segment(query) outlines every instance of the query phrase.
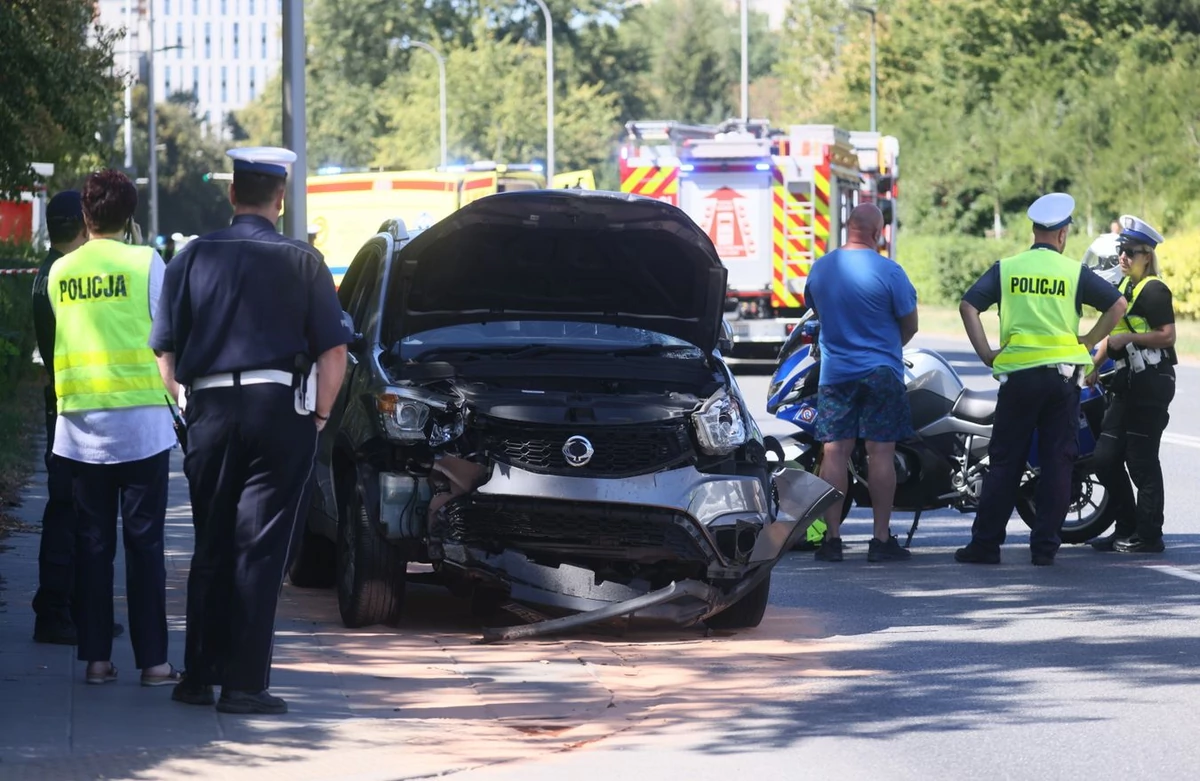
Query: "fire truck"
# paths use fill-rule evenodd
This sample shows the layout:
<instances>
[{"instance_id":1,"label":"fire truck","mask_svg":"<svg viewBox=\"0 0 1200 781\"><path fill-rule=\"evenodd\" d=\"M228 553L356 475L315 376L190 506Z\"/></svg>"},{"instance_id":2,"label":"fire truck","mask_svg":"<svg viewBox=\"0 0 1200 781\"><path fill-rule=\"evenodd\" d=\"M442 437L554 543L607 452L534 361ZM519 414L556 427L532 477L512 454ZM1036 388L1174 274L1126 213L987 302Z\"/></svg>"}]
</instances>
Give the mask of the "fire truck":
<instances>
[{"instance_id":1,"label":"fire truck","mask_svg":"<svg viewBox=\"0 0 1200 781\"><path fill-rule=\"evenodd\" d=\"M895 258L898 142L875 133L851 133L830 125L794 125L786 131L772 129L767 120L730 120L720 125L690 125L672 121L640 121L626 123L627 137L619 158L621 191L662 200L681 208L709 235L728 270L726 318L731 327L734 346L731 359L772 360L805 310L804 287L811 262L845 242L845 219L856 204L869 201L879 204L887 221L880 251Z\"/></svg>"}]
</instances>

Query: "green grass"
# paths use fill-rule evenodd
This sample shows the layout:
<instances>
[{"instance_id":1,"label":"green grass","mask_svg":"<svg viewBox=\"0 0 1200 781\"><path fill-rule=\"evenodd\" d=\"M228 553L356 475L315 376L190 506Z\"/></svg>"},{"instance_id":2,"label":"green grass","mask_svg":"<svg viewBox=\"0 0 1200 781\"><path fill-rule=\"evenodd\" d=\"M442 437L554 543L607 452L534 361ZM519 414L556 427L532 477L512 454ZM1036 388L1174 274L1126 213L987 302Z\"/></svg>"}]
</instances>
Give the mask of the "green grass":
<instances>
[{"instance_id":1,"label":"green grass","mask_svg":"<svg viewBox=\"0 0 1200 781\"><path fill-rule=\"evenodd\" d=\"M965 338L965 334L957 308L938 305L921 305L919 311L920 333L926 335L941 335ZM1176 350L1180 359L1200 362L1200 322L1190 321L1178 321L1176 325ZM994 345L998 342L998 318L994 309L983 314L983 324ZM1085 317L1081 325L1081 332L1091 327L1095 320L1095 316Z\"/></svg>"},{"instance_id":2,"label":"green grass","mask_svg":"<svg viewBox=\"0 0 1200 781\"><path fill-rule=\"evenodd\" d=\"M31 370L31 376L19 384L12 394L0 400L0 536L5 525L5 511L15 503L21 489L29 479L34 463L33 443L37 433L43 427L44 407L42 388L45 382L39 371L36 375Z\"/></svg>"}]
</instances>

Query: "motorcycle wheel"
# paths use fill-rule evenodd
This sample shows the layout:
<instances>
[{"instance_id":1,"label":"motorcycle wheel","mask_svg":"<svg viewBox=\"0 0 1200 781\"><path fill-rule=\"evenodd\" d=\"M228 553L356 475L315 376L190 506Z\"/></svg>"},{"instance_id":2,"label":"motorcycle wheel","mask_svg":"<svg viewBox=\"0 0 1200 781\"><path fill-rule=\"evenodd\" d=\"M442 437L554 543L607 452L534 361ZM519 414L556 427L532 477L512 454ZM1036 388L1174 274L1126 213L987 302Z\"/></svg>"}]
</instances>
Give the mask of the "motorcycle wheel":
<instances>
[{"instance_id":1,"label":"motorcycle wheel","mask_svg":"<svg viewBox=\"0 0 1200 781\"><path fill-rule=\"evenodd\" d=\"M1104 534L1115 521L1114 513L1107 491L1094 473L1088 474L1076 470L1072 476L1072 500L1059 535L1064 544L1081 544ZM1016 508L1022 520L1032 528L1036 518L1036 490L1039 478L1033 478L1022 485L1019 491Z\"/></svg>"}]
</instances>

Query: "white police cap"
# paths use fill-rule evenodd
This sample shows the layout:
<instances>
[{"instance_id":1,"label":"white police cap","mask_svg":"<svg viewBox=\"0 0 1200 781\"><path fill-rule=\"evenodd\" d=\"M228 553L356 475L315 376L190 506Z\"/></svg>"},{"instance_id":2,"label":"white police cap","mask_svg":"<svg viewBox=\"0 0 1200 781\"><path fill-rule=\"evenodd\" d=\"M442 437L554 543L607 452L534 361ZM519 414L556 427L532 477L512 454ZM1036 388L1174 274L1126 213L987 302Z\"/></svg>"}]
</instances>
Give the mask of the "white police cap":
<instances>
[{"instance_id":1,"label":"white police cap","mask_svg":"<svg viewBox=\"0 0 1200 781\"><path fill-rule=\"evenodd\" d=\"M286 178L290 167L295 161L297 157L293 151L279 147L242 147L228 150L227 155L234 160L234 172L251 172Z\"/></svg>"},{"instance_id":2,"label":"white police cap","mask_svg":"<svg viewBox=\"0 0 1200 781\"><path fill-rule=\"evenodd\" d=\"M1027 215L1036 228L1049 231L1057 230L1071 223L1071 216L1076 204L1073 197L1065 193L1049 193L1037 199L1028 209Z\"/></svg>"},{"instance_id":3,"label":"white police cap","mask_svg":"<svg viewBox=\"0 0 1200 781\"><path fill-rule=\"evenodd\" d=\"M1154 248L1164 240L1160 233L1144 221L1131 215L1122 215L1118 221L1121 227L1120 237L1123 242L1145 244Z\"/></svg>"}]
</instances>

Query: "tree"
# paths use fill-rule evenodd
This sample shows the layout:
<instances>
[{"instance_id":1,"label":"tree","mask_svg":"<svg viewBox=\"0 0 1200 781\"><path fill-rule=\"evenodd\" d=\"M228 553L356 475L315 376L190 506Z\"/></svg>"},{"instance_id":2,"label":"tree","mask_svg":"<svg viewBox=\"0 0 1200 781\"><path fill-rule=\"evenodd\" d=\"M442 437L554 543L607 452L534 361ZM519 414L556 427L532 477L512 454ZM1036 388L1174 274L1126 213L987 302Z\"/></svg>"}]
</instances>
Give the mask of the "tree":
<instances>
[{"instance_id":1,"label":"tree","mask_svg":"<svg viewBox=\"0 0 1200 781\"><path fill-rule=\"evenodd\" d=\"M113 97L120 85L113 70L114 34L92 24L93 3L86 0L8 0L0 5L0 41L4 41L4 71L0 79L0 197L33 186L37 178L30 167L33 162L53 162L60 171L72 170L90 155L100 155L102 147L96 133L109 121Z\"/></svg>"}]
</instances>

